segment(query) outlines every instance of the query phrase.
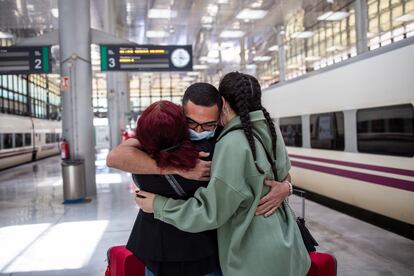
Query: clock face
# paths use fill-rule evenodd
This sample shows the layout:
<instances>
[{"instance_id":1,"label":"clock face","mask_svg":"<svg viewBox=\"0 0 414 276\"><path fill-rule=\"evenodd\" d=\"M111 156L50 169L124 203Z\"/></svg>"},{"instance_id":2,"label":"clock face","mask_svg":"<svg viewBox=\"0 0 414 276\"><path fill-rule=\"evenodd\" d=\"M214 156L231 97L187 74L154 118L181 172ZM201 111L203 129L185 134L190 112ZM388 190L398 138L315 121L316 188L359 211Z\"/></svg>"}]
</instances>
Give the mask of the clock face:
<instances>
[{"instance_id":1,"label":"clock face","mask_svg":"<svg viewBox=\"0 0 414 276\"><path fill-rule=\"evenodd\" d=\"M180 68L184 67L188 65L190 61L190 55L188 51L182 48L177 48L179 49L176 49L172 52L171 57L172 64L176 67Z\"/></svg>"}]
</instances>

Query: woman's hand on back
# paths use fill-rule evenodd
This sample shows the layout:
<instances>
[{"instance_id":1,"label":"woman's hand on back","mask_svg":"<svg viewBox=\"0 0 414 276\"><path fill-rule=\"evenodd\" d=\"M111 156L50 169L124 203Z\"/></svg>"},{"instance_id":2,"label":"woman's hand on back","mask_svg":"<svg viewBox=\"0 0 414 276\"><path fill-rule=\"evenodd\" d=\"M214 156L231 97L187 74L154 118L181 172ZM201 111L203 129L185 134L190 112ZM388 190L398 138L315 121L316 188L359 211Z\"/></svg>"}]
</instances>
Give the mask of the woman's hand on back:
<instances>
[{"instance_id":1,"label":"woman's hand on back","mask_svg":"<svg viewBox=\"0 0 414 276\"><path fill-rule=\"evenodd\" d=\"M260 199L258 206L256 210L256 215L263 215L266 217L272 215L280 206L284 200L289 194L289 185L285 182L280 182L272 180L265 179L264 184L270 187L269 191L265 196Z\"/></svg>"},{"instance_id":2,"label":"woman's hand on back","mask_svg":"<svg viewBox=\"0 0 414 276\"><path fill-rule=\"evenodd\" d=\"M152 213L154 212L153 207L153 203L155 196L155 194L147 192L141 190L137 190L135 191L136 195L135 200L137 205L145 212L148 213Z\"/></svg>"}]
</instances>

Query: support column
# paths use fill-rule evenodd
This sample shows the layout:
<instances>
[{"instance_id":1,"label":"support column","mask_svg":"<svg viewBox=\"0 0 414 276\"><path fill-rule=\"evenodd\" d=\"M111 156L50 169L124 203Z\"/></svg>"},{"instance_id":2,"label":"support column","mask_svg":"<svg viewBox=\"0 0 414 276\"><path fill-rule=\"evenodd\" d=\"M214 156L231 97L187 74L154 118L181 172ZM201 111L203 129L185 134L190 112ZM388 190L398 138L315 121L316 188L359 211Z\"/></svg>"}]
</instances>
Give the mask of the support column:
<instances>
[{"instance_id":1,"label":"support column","mask_svg":"<svg viewBox=\"0 0 414 276\"><path fill-rule=\"evenodd\" d=\"M368 12L367 1L365 0L356 0L355 3L355 12L357 43L356 48L357 46L357 54L360 54L365 52L368 51L368 40L367 36L368 30Z\"/></svg>"},{"instance_id":2,"label":"support column","mask_svg":"<svg viewBox=\"0 0 414 276\"><path fill-rule=\"evenodd\" d=\"M278 55L278 64L279 78L279 82L281 83L285 81L285 70L286 66L285 63L286 57L285 53L284 36L285 34L283 26L279 26L278 28L277 26L277 35Z\"/></svg>"},{"instance_id":3,"label":"support column","mask_svg":"<svg viewBox=\"0 0 414 276\"><path fill-rule=\"evenodd\" d=\"M243 36L240 40L240 71L243 72L246 70L246 66L245 49L245 39Z\"/></svg>"},{"instance_id":4,"label":"support column","mask_svg":"<svg viewBox=\"0 0 414 276\"><path fill-rule=\"evenodd\" d=\"M120 114L119 116L120 122L120 126L123 130L128 123L128 117L127 115L130 110L129 105L129 77L127 72L121 72L119 73L119 77L117 80L117 92L119 99L119 109Z\"/></svg>"},{"instance_id":5,"label":"support column","mask_svg":"<svg viewBox=\"0 0 414 276\"><path fill-rule=\"evenodd\" d=\"M69 91L61 91L62 97L63 113L63 137L68 140L71 158L75 159L80 158L85 160L86 184L86 192L87 196L96 195L95 172L95 149L93 119L92 96L92 72L90 52L90 0L59 0L58 4L59 12L59 39L61 66L60 64L61 76L69 76Z\"/></svg>"},{"instance_id":6,"label":"support column","mask_svg":"<svg viewBox=\"0 0 414 276\"><path fill-rule=\"evenodd\" d=\"M124 129L127 122L125 114L129 111L129 84L128 73L124 72L106 72L107 86L108 112L108 119L110 143L110 148L112 149L121 143L121 130ZM116 6L114 0L104 0L104 31L113 35L117 35L116 22Z\"/></svg>"}]
</instances>

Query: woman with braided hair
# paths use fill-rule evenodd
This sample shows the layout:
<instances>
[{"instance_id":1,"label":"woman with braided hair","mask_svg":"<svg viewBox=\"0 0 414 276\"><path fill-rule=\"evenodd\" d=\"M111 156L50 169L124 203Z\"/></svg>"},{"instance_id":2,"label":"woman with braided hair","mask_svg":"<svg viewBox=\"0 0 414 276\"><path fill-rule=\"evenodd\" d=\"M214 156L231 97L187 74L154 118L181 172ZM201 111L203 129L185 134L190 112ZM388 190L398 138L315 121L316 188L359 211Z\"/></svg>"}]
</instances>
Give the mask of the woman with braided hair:
<instances>
[{"instance_id":1,"label":"woman with braided hair","mask_svg":"<svg viewBox=\"0 0 414 276\"><path fill-rule=\"evenodd\" d=\"M270 217L255 216L255 208L261 196L267 192L267 187L262 185L264 178L274 178L281 182L289 178L290 163L280 130L274 126L269 114L261 104L261 90L258 81L252 76L236 72L232 72L224 76L220 83L219 90L223 100L223 107L220 121L225 126L218 139L213 157L210 182L206 188L199 188L192 197L186 200L174 200L142 191L139 192L140 197L135 199L144 212L154 213L155 218L188 232L198 232L217 228L217 233L220 264L224 276L249 276L253 275L270 276L282 275L287 276L306 275L310 265L310 260L295 220L286 203L283 203Z\"/></svg>"}]
</instances>

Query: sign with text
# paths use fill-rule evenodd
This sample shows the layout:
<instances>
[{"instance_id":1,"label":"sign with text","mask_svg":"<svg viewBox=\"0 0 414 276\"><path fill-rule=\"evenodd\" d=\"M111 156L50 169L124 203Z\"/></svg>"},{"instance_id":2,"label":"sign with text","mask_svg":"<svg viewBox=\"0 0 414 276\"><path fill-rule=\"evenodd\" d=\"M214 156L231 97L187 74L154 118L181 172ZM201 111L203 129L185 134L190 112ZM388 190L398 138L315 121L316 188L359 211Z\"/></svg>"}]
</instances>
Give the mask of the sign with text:
<instances>
[{"instance_id":1,"label":"sign with text","mask_svg":"<svg viewBox=\"0 0 414 276\"><path fill-rule=\"evenodd\" d=\"M149 72L154 71L192 71L192 45L185 45L181 46L175 45L160 46L154 45L137 45L133 46L129 45L100 45L101 59L101 71L145 71Z\"/></svg>"},{"instance_id":2,"label":"sign with text","mask_svg":"<svg viewBox=\"0 0 414 276\"><path fill-rule=\"evenodd\" d=\"M51 72L50 55L50 46L18 47L12 47L0 47L0 74L45 74Z\"/></svg>"}]
</instances>

